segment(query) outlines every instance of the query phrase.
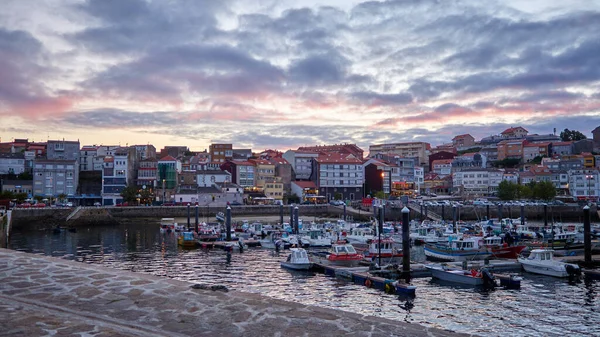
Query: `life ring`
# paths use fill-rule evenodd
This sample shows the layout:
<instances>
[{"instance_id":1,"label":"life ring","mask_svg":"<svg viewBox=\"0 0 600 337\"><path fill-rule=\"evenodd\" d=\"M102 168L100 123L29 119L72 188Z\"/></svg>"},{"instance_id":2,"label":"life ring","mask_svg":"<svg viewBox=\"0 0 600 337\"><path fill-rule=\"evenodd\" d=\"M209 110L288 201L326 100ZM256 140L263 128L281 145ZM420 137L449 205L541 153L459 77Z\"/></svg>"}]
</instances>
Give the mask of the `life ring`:
<instances>
[{"instance_id":1,"label":"life ring","mask_svg":"<svg viewBox=\"0 0 600 337\"><path fill-rule=\"evenodd\" d=\"M365 286L370 288L372 285L372 281L370 279L366 279L364 285L365 283Z\"/></svg>"},{"instance_id":2,"label":"life ring","mask_svg":"<svg viewBox=\"0 0 600 337\"><path fill-rule=\"evenodd\" d=\"M385 292L389 294L393 294L395 291L394 286L390 283L386 283L385 286Z\"/></svg>"}]
</instances>

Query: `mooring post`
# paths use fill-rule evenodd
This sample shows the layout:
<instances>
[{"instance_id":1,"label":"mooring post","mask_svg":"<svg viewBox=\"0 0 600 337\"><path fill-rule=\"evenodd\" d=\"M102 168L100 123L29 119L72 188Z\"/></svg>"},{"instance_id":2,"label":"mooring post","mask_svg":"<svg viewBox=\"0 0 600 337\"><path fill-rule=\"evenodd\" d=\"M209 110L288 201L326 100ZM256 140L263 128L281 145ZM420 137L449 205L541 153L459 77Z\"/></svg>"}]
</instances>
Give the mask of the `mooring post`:
<instances>
[{"instance_id":1,"label":"mooring post","mask_svg":"<svg viewBox=\"0 0 600 337\"><path fill-rule=\"evenodd\" d=\"M444 213L445 207L443 203L441 206L441 219L443 223L444 220Z\"/></svg>"},{"instance_id":2,"label":"mooring post","mask_svg":"<svg viewBox=\"0 0 600 337\"><path fill-rule=\"evenodd\" d=\"M226 234L226 241L231 241L231 207L229 206L227 206L226 211L226 229L227 233Z\"/></svg>"},{"instance_id":3,"label":"mooring post","mask_svg":"<svg viewBox=\"0 0 600 337\"><path fill-rule=\"evenodd\" d=\"M198 232L199 220L199 206L196 202L195 209L195 232Z\"/></svg>"},{"instance_id":4,"label":"mooring post","mask_svg":"<svg viewBox=\"0 0 600 337\"><path fill-rule=\"evenodd\" d=\"M283 228L283 216L284 218L283 211L283 206L282 202L279 206L280 219L280 223L282 230Z\"/></svg>"},{"instance_id":5,"label":"mooring post","mask_svg":"<svg viewBox=\"0 0 600 337\"><path fill-rule=\"evenodd\" d=\"M383 231L384 217L384 206L380 204L379 210L380 216L378 224L378 241L379 239L378 246L378 263L380 269L382 267L381 260L381 236Z\"/></svg>"},{"instance_id":6,"label":"mooring post","mask_svg":"<svg viewBox=\"0 0 600 337\"><path fill-rule=\"evenodd\" d=\"M187 230L190 230L191 226L191 208L190 203L187 203Z\"/></svg>"},{"instance_id":7,"label":"mooring post","mask_svg":"<svg viewBox=\"0 0 600 337\"><path fill-rule=\"evenodd\" d=\"M502 221L503 215L503 206L504 205L500 204L498 206L498 220L501 224Z\"/></svg>"},{"instance_id":8,"label":"mooring post","mask_svg":"<svg viewBox=\"0 0 600 337\"><path fill-rule=\"evenodd\" d=\"M422 201L421 200L420 209L420 220L423 221L424 219L424 212L423 210L424 206Z\"/></svg>"},{"instance_id":9,"label":"mooring post","mask_svg":"<svg viewBox=\"0 0 600 337\"><path fill-rule=\"evenodd\" d=\"M585 258L584 256L585 263L588 267L591 265L592 261L591 237L591 227L590 208L587 204L583 209L584 225L584 252Z\"/></svg>"},{"instance_id":10,"label":"mooring post","mask_svg":"<svg viewBox=\"0 0 600 337\"><path fill-rule=\"evenodd\" d=\"M294 219L295 223L294 224L296 233L299 234L299 208L296 206L294 209Z\"/></svg>"},{"instance_id":11,"label":"mooring post","mask_svg":"<svg viewBox=\"0 0 600 337\"><path fill-rule=\"evenodd\" d=\"M458 233L457 224L457 207L455 204L452 209L453 211L452 210L453 231L454 233Z\"/></svg>"},{"instance_id":12,"label":"mooring post","mask_svg":"<svg viewBox=\"0 0 600 337\"><path fill-rule=\"evenodd\" d=\"M424 216L426 220L428 217L428 207L426 204L424 207Z\"/></svg>"},{"instance_id":13,"label":"mooring post","mask_svg":"<svg viewBox=\"0 0 600 337\"><path fill-rule=\"evenodd\" d=\"M408 279L410 276L410 235L409 218L410 210L405 206L402 210L402 237L403 259L403 272Z\"/></svg>"},{"instance_id":14,"label":"mooring post","mask_svg":"<svg viewBox=\"0 0 600 337\"><path fill-rule=\"evenodd\" d=\"M343 209L343 219L345 222L347 218L346 215L346 205L344 202Z\"/></svg>"},{"instance_id":15,"label":"mooring post","mask_svg":"<svg viewBox=\"0 0 600 337\"><path fill-rule=\"evenodd\" d=\"M292 228L293 235L294 234L298 234L297 231L294 220L294 206L292 203L290 206L290 225Z\"/></svg>"},{"instance_id":16,"label":"mooring post","mask_svg":"<svg viewBox=\"0 0 600 337\"><path fill-rule=\"evenodd\" d=\"M525 224L525 205L522 203L521 202L520 209L520 222L523 227Z\"/></svg>"}]
</instances>

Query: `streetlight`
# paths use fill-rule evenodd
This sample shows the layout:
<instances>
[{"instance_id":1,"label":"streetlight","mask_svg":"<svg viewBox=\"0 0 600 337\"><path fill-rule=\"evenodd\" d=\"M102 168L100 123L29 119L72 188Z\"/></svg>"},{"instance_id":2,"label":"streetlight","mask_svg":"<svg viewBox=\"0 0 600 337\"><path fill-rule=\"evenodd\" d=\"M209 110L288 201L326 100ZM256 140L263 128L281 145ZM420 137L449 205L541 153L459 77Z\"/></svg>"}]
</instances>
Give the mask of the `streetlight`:
<instances>
[{"instance_id":1,"label":"streetlight","mask_svg":"<svg viewBox=\"0 0 600 337\"><path fill-rule=\"evenodd\" d=\"M382 180L382 190L384 198L383 197L384 201L386 199L385 196L385 174L382 170L381 176Z\"/></svg>"},{"instance_id":2,"label":"streetlight","mask_svg":"<svg viewBox=\"0 0 600 337\"><path fill-rule=\"evenodd\" d=\"M590 174L591 175L586 175L586 177L588 188L588 201L591 201L591 186L591 181L594 180L594 176Z\"/></svg>"},{"instance_id":3,"label":"streetlight","mask_svg":"<svg viewBox=\"0 0 600 337\"><path fill-rule=\"evenodd\" d=\"M166 180L164 178L162 181L163 197L162 202L163 206L165 203L166 195L165 184Z\"/></svg>"}]
</instances>

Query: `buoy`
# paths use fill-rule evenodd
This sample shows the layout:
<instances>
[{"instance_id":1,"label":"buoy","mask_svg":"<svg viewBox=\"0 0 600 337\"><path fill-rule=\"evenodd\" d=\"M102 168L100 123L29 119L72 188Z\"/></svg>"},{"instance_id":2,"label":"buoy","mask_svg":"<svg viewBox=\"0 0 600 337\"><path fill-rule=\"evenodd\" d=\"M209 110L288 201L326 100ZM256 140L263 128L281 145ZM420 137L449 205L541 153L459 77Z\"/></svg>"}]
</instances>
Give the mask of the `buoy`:
<instances>
[{"instance_id":1,"label":"buoy","mask_svg":"<svg viewBox=\"0 0 600 337\"><path fill-rule=\"evenodd\" d=\"M370 279L366 279L365 282L365 286L370 288L372 285L372 281Z\"/></svg>"},{"instance_id":2,"label":"buoy","mask_svg":"<svg viewBox=\"0 0 600 337\"><path fill-rule=\"evenodd\" d=\"M385 286L385 292L391 294L392 294L396 291L395 290L394 286L390 283L386 283Z\"/></svg>"}]
</instances>

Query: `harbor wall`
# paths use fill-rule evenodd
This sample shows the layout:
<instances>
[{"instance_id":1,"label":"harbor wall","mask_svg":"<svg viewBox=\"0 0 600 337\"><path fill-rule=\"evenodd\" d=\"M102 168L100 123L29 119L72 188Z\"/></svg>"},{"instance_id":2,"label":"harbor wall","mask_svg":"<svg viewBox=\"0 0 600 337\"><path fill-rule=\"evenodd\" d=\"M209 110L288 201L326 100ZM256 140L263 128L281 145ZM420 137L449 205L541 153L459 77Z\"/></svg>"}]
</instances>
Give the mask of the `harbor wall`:
<instances>
[{"instance_id":1,"label":"harbor wall","mask_svg":"<svg viewBox=\"0 0 600 337\"><path fill-rule=\"evenodd\" d=\"M187 206L140 206L138 207L92 207L66 208L17 209L13 210L12 229L31 230L49 229L58 226L66 226L71 227L97 225L112 225L129 222L137 219L188 218ZM329 205L298 205L299 217L340 217L343 213L343 208ZM272 216L280 214L279 205L243 205L241 206L231 206L233 216ZM225 207L216 207L198 206L199 220L208 219L215 221L218 212L225 212ZM289 221L290 210L288 205L283 207L284 222ZM190 211L190 217L193 224L195 217L195 206L191 206ZM347 214L352 215L355 220L359 218L358 214L352 214L349 209ZM362 217L367 220L369 213L362 212Z\"/></svg>"},{"instance_id":2,"label":"harbor wall","mask_svg":"<svg viewBox=\"0 0 600 337\"><path fill-rule=\"evenodd\" d=\"M548 223L557 222L583 222L583 207L578 205L572 206L566 205L564 206L547 206L547 211ZM465 221L477 221L486 219L487 215L487 210L485 206L478 206L466 205L468 206L457 207L457 219ZM539 205L537 206L524 206L524 215L527 221L531 221L544 222L544 207ZM503 206L502 211L502 218L511 218L513 219L520 218L520 206ZM400 221L401 217L401 208L386 209L386 221ZM452 206L444 206L444 220L452 222ZM499 210L497 206L489 206L490 218L497 219L499 215ZM600 221L596 206L593 206L590 213L592 222L596 222ZM438 215L442 215L442 206L435 206L433 207L427 207L427 212L433 212ZM410 215L410 219L421 219L421 215L417 212L411 210Z\"/></svg>"}]
</instances>

